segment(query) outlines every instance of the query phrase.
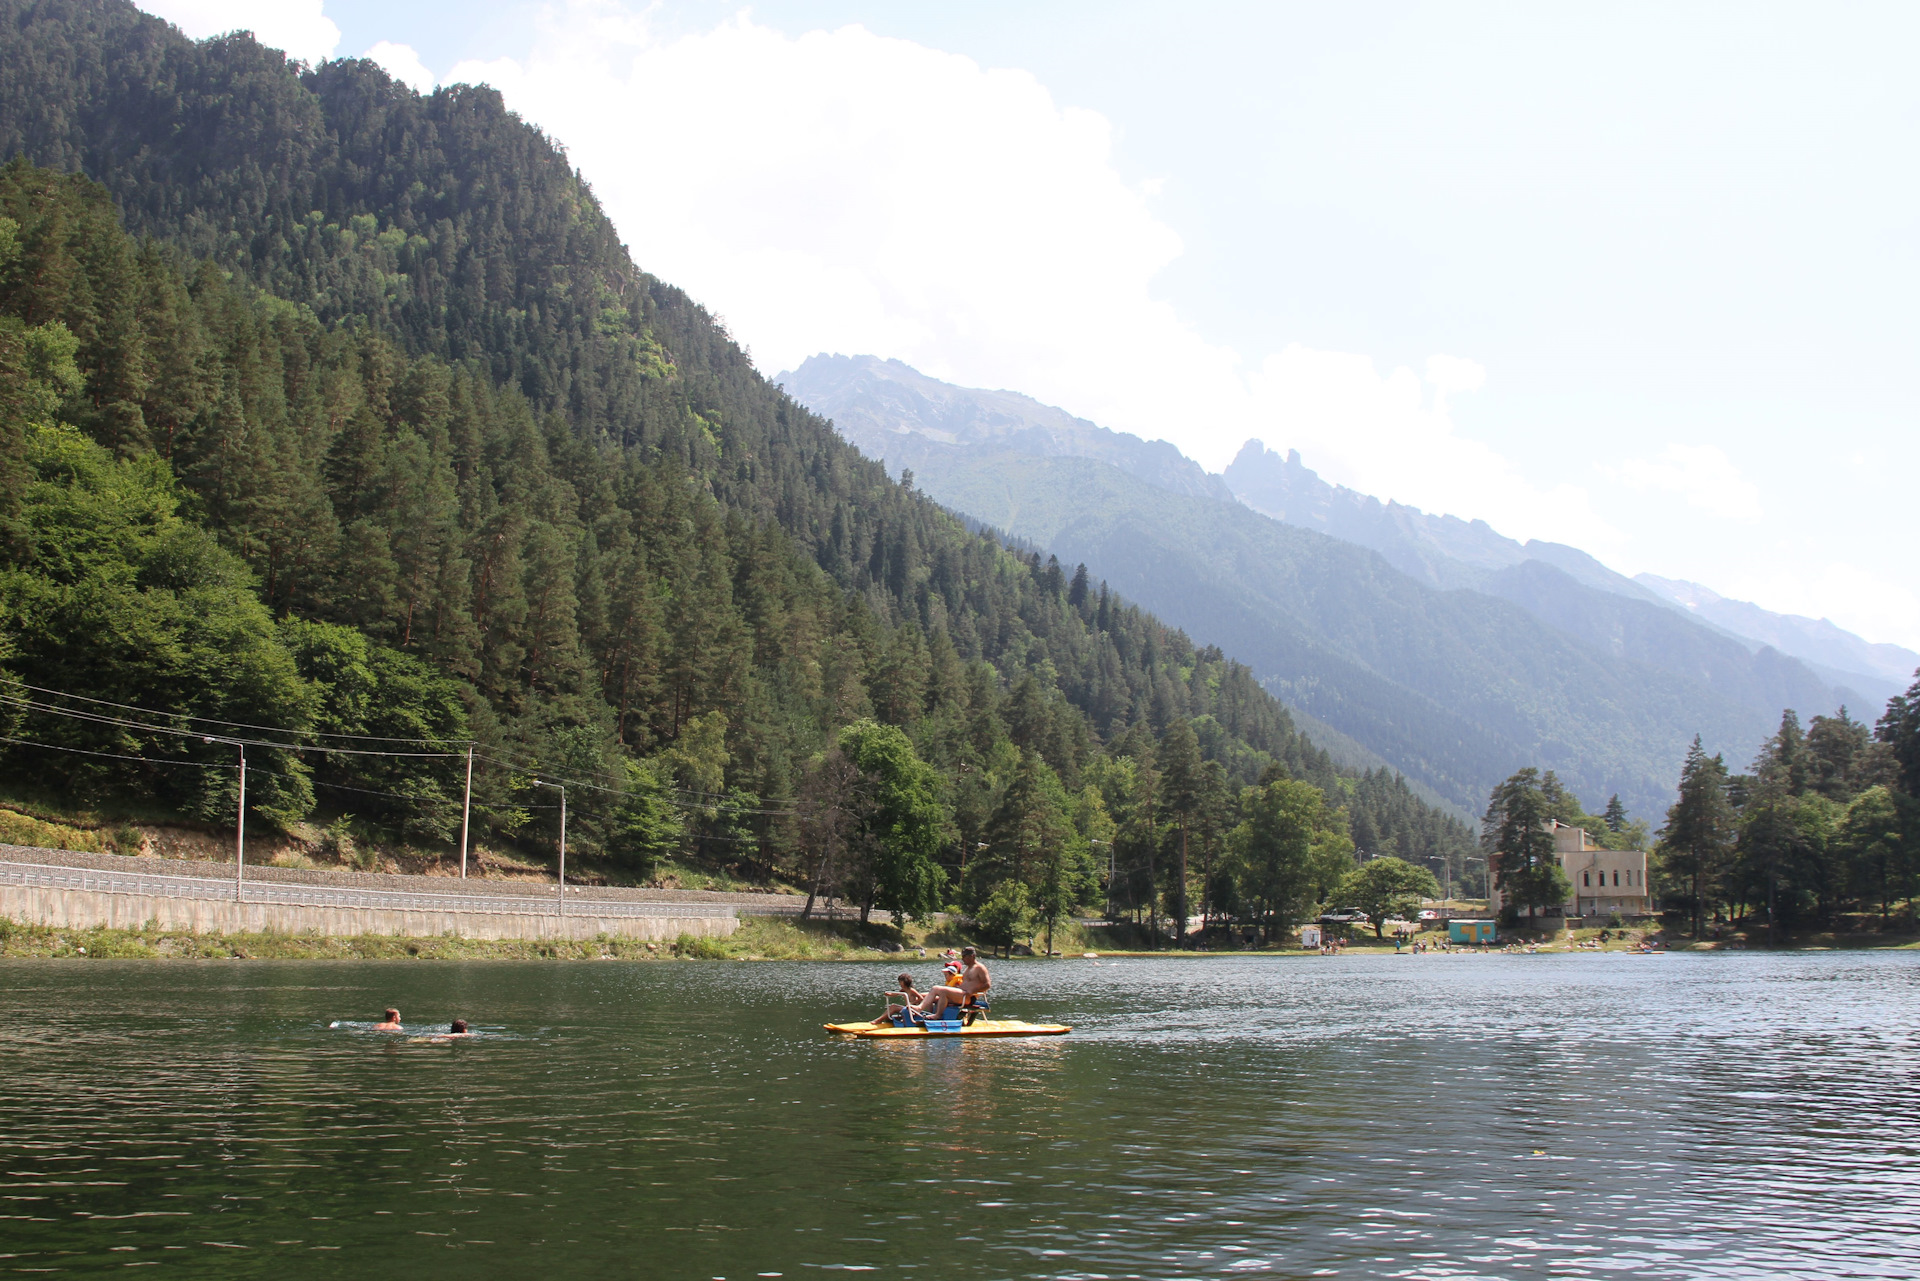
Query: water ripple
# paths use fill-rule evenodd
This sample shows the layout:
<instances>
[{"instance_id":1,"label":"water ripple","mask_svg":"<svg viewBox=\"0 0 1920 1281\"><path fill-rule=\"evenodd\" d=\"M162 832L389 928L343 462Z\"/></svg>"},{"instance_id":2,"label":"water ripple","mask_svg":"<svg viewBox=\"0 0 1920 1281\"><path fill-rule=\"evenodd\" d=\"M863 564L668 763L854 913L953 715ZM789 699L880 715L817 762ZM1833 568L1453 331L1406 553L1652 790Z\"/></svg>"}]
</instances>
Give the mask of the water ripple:
<instances>
[{"instance_id":1,"label":"water ripple","mask_svg":"<svg viewBox=\"0 0 1920 1281\"><path fill-rule=\"evenodd\" d=\"M1224 959L1002 965L999 1013L1073 1022L1072 1037L1028 1042L850 1043L823 1037L818 1023L874 1007L897 965L0 963L0 1272L95 1273L140 1264L195 1277L334 1276L373 1271L472 1277L563 1266L568 1276L749 1277L866 1269L934 1277L1908 1277L1920 1274L1920 1111L1912 1107L1920 1008L1920 956L1884 954ZM355 1025L389 1003L423 1025L468 1016L487 1034L458 1044L385 1036Z\"/></svg>"}]
</instances>

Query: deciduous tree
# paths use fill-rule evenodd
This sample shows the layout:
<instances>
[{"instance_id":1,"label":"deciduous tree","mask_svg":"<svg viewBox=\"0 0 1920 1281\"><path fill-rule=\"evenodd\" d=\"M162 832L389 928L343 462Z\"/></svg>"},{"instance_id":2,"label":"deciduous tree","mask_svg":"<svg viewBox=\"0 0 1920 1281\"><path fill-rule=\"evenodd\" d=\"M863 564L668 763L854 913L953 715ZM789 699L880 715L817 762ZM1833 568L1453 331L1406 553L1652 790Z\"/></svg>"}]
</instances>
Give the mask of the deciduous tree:
<instances>
[{"instance_id":1,"label":"deciduous tree","mask_svg":"<svg viewBox=\"0 0 1920 1281\"><path fill-rule=\"evenodd\" d=\"M1383 936L1384 921L1389 917L1412 920L1419 910L1422 900L1438 897L1441 887L1428 869L1391 856L1371 859L1355 868L1343 878L1334 895L1341 906L1355 906L1368 913L1377 938Z\"/></svg>"}]
</instances>

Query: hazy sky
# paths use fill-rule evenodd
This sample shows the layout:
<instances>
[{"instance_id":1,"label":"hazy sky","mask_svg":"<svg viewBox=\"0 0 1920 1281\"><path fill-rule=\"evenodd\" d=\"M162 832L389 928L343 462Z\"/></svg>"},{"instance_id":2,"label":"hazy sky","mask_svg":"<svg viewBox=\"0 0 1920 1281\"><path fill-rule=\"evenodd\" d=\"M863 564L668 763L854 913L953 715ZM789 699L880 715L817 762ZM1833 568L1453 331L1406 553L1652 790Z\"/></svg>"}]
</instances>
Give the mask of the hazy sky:
<instances>
[{"instance_id":1,"label":"hazy sky","mask_svg":"<svg viewBox=\"0 0 1920 1281\"><path fill-rule=\"evenodd\" d=\"M1506 534L1576 543L1624 572L1650 571L1920 648L1920 593L1910 493L1920 470L1920 261L1917 9L1911 6L1164 3L910 0L767 3L467 0L145 0L196 36L241 25L305 58L370 54L413 84L485 80L570 149L644 267L686 288L722 316L770 375L819 350L897 356L940 378L1023 391L1107 425L1167 439L1216 470L1251 436L1303 454L1326 478L1432 510L1485 519Z\"/></svg>"}]
</instances>

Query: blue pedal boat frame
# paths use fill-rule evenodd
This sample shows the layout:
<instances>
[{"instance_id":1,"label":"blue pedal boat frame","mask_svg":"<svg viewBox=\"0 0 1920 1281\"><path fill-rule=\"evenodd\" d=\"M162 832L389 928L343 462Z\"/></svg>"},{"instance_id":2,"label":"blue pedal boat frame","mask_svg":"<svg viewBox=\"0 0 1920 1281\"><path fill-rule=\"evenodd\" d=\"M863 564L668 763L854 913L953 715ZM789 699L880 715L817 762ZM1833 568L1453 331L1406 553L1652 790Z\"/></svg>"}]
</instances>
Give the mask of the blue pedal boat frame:
<instances>
[{"instance_id":1,"label":"blue pedal boat frame","mask_svg":"<svg viewBox=\"0 0 1920 1281\"><path fill-rule=\"evenodd\" d=\"M892 1026L903 1028L918 1027L936 1033L942 1032L957 1033L978 1019L985 1018L991 1009L991 1001L976 999L965 1006L949 1006L938 1020L922 1017L903 1007L894 1009L891 1013Z\"/></svg>"}]
</instances>

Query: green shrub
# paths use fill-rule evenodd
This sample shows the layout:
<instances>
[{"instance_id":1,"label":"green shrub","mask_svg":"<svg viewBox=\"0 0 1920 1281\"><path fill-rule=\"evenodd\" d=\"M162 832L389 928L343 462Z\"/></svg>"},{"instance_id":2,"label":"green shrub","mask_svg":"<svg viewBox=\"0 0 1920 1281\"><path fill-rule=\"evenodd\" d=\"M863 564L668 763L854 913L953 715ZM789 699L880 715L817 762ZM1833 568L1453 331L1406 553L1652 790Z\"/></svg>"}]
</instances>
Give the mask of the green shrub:
<instances>
[{"instance_id":1,"label":"green shrub","mask_svg":"<svg viewBox=\"0 0 1920 1281\"><path fill-rule=\"evenodd\" d=\"M729 955L727 948L719 940L708 937L681 933L672 946L672 952L677 956L689 959L714 960L727 959Z\"/></svg>"}]
</instances>

